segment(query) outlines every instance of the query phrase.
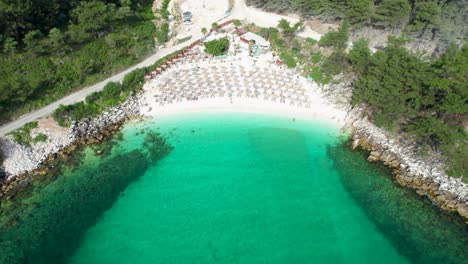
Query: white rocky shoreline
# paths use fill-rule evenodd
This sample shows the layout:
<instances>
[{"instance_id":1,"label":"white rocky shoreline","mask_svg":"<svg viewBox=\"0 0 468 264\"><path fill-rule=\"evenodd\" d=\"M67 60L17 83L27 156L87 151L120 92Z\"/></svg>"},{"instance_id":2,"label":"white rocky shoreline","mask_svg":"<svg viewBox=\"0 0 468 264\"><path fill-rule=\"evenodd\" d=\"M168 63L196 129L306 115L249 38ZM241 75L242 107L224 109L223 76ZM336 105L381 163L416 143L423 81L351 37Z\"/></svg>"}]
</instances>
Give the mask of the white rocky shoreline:
<instances>
[{"instance_id":1,"label":"white rocky shoreline","mask_svg":"<svg viewBox=\"0 0 468 264\"><path fill-rule=\"evenodd\" d=\"M444 164L440 161L435 159L428 161L423 159L420 155L416 154L416 149L410 144L403 144L398 140L390 136L388 132L383 129L379 128L365 118L358 118L354 120L350 118L347 125L350 131L350 138L353 148L361 147L369 152L368 162L381 161L388 167L392 168L395 175L396 180L399 184L416 190L419 195L426 196L443 209L450 211L456 211L463 217L468 218L468 184L464 183L461 179L448 176L442 169ZM351 117L360 116L361 109L355 108L349 112Z\"/></svg>"},{"instance_id":2,"label":"white rocky shoreline","mask_svg":"<svg viewBox=\"0 0 468 264\"><path fill-rule=\"evenodd\" d=\"M43 142L32 143L31 146L24 146L15 141L11 135L0 138L0 148L4 157L3 168L7 177L7 181L11 181L16 177L23 174L37 169L50 155L58 153L67 147L76 143L79 139L96 137L97 139L102 138L101 131L106 128L113 125L120 124L125 121L139 116L140 102L136 96L132 96L126 101L118 106L112 108L105 111L96 118L86 118L78 122L73 123L69 128L64 128L59 131L52 131L49 129L39 128L32 131L32 133L43 133L47 136L47 140Z\"/></svg>"},{"instance_id":3,"label":"white rocky shoreline","mask_svg":"<svg viewBox=\"0 0 468 264\"><path fill-rule=\"evenodd\" d=\"M349 132L354 148L360 146L370 152L369 161L383 161L385 165L394 169L397 181L402 185L414 189L421 195L426 196L443 209L457 213L468 220L468 185L459 179L447 176L441 168L442 164L432 161L426 161L417 155L411 145L405 145L393 138L384 130L377 127L361 115L362 111L359 107L352 109L349 102L349 84L322 87L315 92L322 97L322 104L319 108L335 109L337 113L345 113L346 117L338 114L333 122L338 122L344 131ZM29 147L22 146L13 140L11 136L7 136L1 139L1 149L5 156L3 165L8 178L6 185L14 183L16 178L36 169L47 160L50 155L57 153L84 138L96 139L96 143L103 139L102 131L110 126L119 125L126 121L155 115L155 106L148 100L151 94L144 90L120 105L104 112L96 118L82 120L73 124L70 128L57 131L42 130L48 137L47 141L33 144ZM262 100L258 98L258 105L262 105ZM325 114L321 112L315 112L315 115ZM229 101L227 98L224 102L229 105Z\"/></svg>"}]
</instances>

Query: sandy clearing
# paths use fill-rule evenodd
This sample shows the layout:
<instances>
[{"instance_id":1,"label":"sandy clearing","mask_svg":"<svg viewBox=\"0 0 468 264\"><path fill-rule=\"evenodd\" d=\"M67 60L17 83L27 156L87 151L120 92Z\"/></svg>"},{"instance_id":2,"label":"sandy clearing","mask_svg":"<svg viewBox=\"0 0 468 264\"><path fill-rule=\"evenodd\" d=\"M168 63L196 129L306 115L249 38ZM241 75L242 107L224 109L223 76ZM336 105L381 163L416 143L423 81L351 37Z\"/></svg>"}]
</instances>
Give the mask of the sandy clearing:
<instances>
[{"instance_id":1,"label":"sandy clearing","mask_svg":"<svg viewBox=\"0 0 468 264\"><path fill-rule=\"evenodd\" d=\"M179 34L190 34L194 35L195 33L200 34L202 28L205 27L208 31L211 27L211 24L216 21L219 20L225 16L228 9L229 4L228 0L218 0L214 1L206 0L179 0L178 4L182 12L190 11L193 15L192 19L193 25L181 25L177 30Z\"/></svg>"},{"instance_id":2,"label":"sandy clearing","mask_svg":"<svg viewBox=\"0 0 468 264\"><path fill-rule=\"evenodd\" d=\"M276 27L281 19L285 19L293 24L301 20L298 15L281 15L279 14L266 12L256 8L246 6L245 0L234 0L234 7L229 18L230 19L234 19L232 18L248 21L246 22L254 23L259 26L264 27ZM319 40L323 34L327 32L322 27L320 33L313 29L310 23L304 23L303 29L298 33L298 36L305 38L309 37L314 39Z\"/></svg>"}]
</instances>

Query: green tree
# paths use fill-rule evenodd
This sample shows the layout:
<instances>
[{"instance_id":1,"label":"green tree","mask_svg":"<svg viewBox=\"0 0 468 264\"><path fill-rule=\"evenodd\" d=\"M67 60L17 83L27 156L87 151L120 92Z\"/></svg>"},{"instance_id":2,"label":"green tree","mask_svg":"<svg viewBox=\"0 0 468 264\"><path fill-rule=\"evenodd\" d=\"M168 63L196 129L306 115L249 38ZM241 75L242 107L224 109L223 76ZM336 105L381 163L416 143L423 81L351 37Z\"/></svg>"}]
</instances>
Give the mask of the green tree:
<instances>
[{"instance_id":1,"label":"green tree","mask_svg":"<svg viewBox=\"0 0 468 264\"><path fill-rule=\"evenodd\" d=\"M168 23L163 23L158 30L157 29L155 34L156 38L160 44L164 43L168 41L169 25Z\"/></svg>"},{"instance_id":2,"label":"green tree","mask_svg":"<svg viewBox=\"0 0 468 264\"><path fill-rule=\"evenodd\" d=\"M345 18L346 8L346 0L323 0L325 1L320 1L319 7L320 13L320 17L324 18L325 20L338 19L343 19Z\"/></svg>"},{"instance_id":3,"label":"green tree","mask_svg":"<svg viewBox=\"0 0 468 264\"><path fill-rule=\"evenodd\" d=\"M421 94L426 89L430 74L429 64L421 60L416 56L410 53L404 48L392 44L396 41L389 41L389 46L383 51L378 51L371 56L367 66L356 81L353 93L353 104L365 102L375 110L374 118L378 125L389 128L393 128L404 116L411 118L415 116L421 108L422 104Z\"/></svg>"},{"instance_id":4,"label":"green tree","mask_svg":"<svg viewBox=\"0 0 468 264\"><path fill-rule=\"evenodd\" d=\"M334 30L327 33L323 36L321 38L319 42L320 47L321 46L333 46L337 48L338 49L345 49L347 45L347 43L349 36L349 29L350 25L347 21L343 21L340 25L340 27L336 31Z\"/></svg>"},{"instance_id":5,"label":"green tree","mask_svg":"<svg viewBox=\"0 0 468 264\"><path fill-rule=\"evenodd\" d=\"M415 30L420 30L428 26L434 27L438 25L440 20L441 10L440 6L434 1L428 0L430 1L416 1L414 11L414 15L411 23Z\"/></svg>"},{"instance_id":6,"label":"green tree","mask_svg":"<svg viewBox=\"0 0 468 264\"><path fill-rule=\"evenodd\" d=\"M375 26L386 27L391 27L395 28L400 27L404 25L408 22L411 8L410 3L406 0L382 0L376 7L374 17L375 22Z\"/></svg>"},{"instance_id":7,"label":"green tree","mask_svg":"<svg viewBox=\"0 0 468 264\"><path fill-rule=\"evenodd\" d=\"M278 28L281 29L282 34L285 36L289 37L293 36L296 31L302 26L303 22L301 21L298 22L292 26L290 24L287 20L283 18L279 21Z\"/></svg>"},{"instance_id":8,"label":"green tree","mask_svg":"<svg viewBox=\"0 0 468 264\"><path fill-rule=\"evenodd\" d=\"M416 135L420 143L427 144L437 147L444 144L447 145L452 145L456 140L456 135L452 133L450 127L445 124L439 119L432 116L424 117L418 118L407 126L408 131L412 134Z\"/></svg>"},{"instance_id":9,"label":"green tree","mask_svg":"<svg viewBox=\"0 0 468 264\"><path fill-rule=\"evenodd\" d=\"M206 35L205 34L207 33L207 30L204 26L201 30L202 34Z\"/></svg>"},{"instance_id":10,"label":"green tree","mask_svg":"<svg viewBox=\"0 0 468 264\"><path fill-rule=\"evenodd\" d=\"M168 9L168 7L170 0L163 0L161 5L161 9L160 13L162 18L167 19L168 19L169 14Z\"/></svg>"},{"instance_id":11,"label":"green tree","mask_svg":"<svg viewBox=\"0 0 468 264\"><path fill-rule=\"evenodd\" d=\"M124 7L131 7L132 5L132 0L119 0L121 6Z\"/></svg>"},{"instance_id":12,"label":"green tree","mask_svg":"<svg viewBox=\"0 0 468 264\"><path fill-rule=\"evenodd\" d=\"M360 73L363 72L368 64L371 55L370 51L368 47L368 41L365 39L360 39L354 42L353 41L353 46L351 50L349 51L348 58L354 70Z\"/></svg>"},{"instance_id":13,"label":"green tree","mask_svg":"<svg viewBox=\"0 0 468 264\"><path fill-rule=\"evenodd\" d=\"M348 63L346 59L346 53L341 49L335 49L329 57L327 57L322 66L323 72L329 75L336 75L343 72L347 69L348 65Z\"/></svg>"},{"instance_id":14,"label":"green tree","mask_svg":"<svg viewBox=\"0 0 468 264\"><path fill-rule=\"evenodd\" d=\"M347 2L346 16L346 20L350 22L350 24L357 26L361 26L367 24L372 14L371 7L371 2L368 0L351 0Z\"/></svg>"},{"instance_id":15,"label":"green tree","mask_svg":"<svg viewBox=\"0 0 468 264\"><path fill-rule=\"evenodd\" d=\"M26 46L26 49L34 54L39 55L44 52L44 47L40 41L43 36L43 34L38 30L34 30L29 32L25 35L24 40L23 40Z\"/></svg>"},{"instance_id":16,"label":"green tree","mask_svg":"<svg viewBox=\"0 0 468 264\"><path fill-rule=\"evenodd\" d=\"M316 0L292 0L290 1L289 1L291 5L294 9L299 11L302 15L306 16L310 16L312 15L316 16L321 14L324 10L323 6L322 1ZM281 11L287 10L289 6L283 6L279 4L278 5L273 7L273 6L269 7L270 10ZM273 1L265 1L271 5L273 5Z\"/></svg>"},{"instance_id":17,"label":"green tree","mask_svg":"<svg viewBox=\"0 0 468 264\"><path fill-rule=\"evenodd\" d=\"M79 43L84 41L91 37L95 37L96 38L105 33L105 31L113 28L112 22L115 17L116 8L115 4L111 3L107 4L100 1L95 0L93 1L85 2L81 2L72 12L72 24L70 27L71 36L73 40Z\"/></svg>"},{"instance_id":18,"label":"green tree","mask_svg":"<svg viewBox=\"0 0 468 264\"><path fill-rule=\"evenodd\" d=\"M289 68L294 68L298 65L297 64L296 60L293 55L287 52L283 52L279 54L279 56L282 60L285 65Z\"/></svg>"},{"instance_id":19,"label":"green tree","mask_svg":"<svg viewBox=\"0 0 468 264\"><path fill-rule=\"evenodd\" d=\"M431 82L428 90L431 100L426 103L426 107L444 111L450 114L464 114L468 113L468 84L466 80L468 79L468 48L465 44L460 50L456 45L451 45L444 54L433 62L432 65L433 72Z\"/></svg>"},{"instance_id":20,"label":"green tree","mask_svg":"<svg viewBox=\"0 0 468 264\"><path fill-rule=\"evenodd\" d=\"M65 43L64 34L59 30L61 29L54 28L50 30L48 38L51 46L54 50L62 50L64 47Z\"/></svg>"},{"instance_id":21,"label":"green tree","mask_svg":"<svg viewBox=\"0 0 468 264\"><path fill-rule=\"evenodd\" d=\"M13 53L15 53L17 49L17 44L18 44L15 39L11 38L7 38L3 43L3 51L8 54Z\"/></svg>"}]
</instances>

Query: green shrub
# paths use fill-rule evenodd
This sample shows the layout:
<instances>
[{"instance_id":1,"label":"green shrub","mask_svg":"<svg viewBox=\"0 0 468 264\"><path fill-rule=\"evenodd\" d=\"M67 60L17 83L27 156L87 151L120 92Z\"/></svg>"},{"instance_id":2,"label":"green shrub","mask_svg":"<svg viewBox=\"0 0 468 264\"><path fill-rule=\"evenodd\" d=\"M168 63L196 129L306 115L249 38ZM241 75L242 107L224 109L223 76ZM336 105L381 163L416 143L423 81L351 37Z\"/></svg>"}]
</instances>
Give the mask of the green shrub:
<instances>
[{"instance_id":1,"label":"green shrub","mask_svg":"<svg viewBox=\"0 0 468 264\"><path fill-rule=\"evenodd\" d=\"M205 52L213 55L216 56L222 55L226 53L229 47L229 41L226 37L224 38L218 39L216 40L208 41L204 43L205 47Z\"/></svg>"},{"instance_id":2,"label":"green shrub","mask_svg":"<svg viewBox=\"0 0 468 264\"><path fill-rule=\"evenodd\" d=\"M261 36L266 39L271 41L273 40L269 38L272 37L273 39L274 40L278 38L277 36L278 30L278 29L271 27L269 28L262 28L256 33L260 36Z\"/></svg>"},{"instance_id":3,"label":"green shrub","mask_svg":"<svg viewBox=\"0 0 468 264\"><path fill-rule=\"evenodd\" d=\"M345 49L347 45L347 43L349 36L349 24L345 20L340 26L337 31L331 31L322 36L319 42L320 47L321 46L326 46L324 47L332 46L339 49Z\"/></svg>"},{"instance_id":4,"label":"green shrub","mask_svg":"<svg viewBox=\"0 0 468 264\"><path fill-rule=\"evenodd\" d=\"M284 61L282 62L290 68L295 68L297 65L296 61L293 56L288 53L285 52L281 52L279 56Z\"/></svg>"},{"instance_id":5,"label":"green shrub","mask_svg":"<svg viewBox=\"0 0 468 264\"><path fill-rule=\"evenodd\" d=\"M371 54L371 53L368 47L368 41L364 39L360 39L354 42L353 43L353 48L349 51L348 58L349 61L352 65L354 70L358 72L363 72L369 61Z\"/></svg>"},{"instance_id":6,"label":"green shrub","mask_svg":"<svg viewBox=\"0 0 468 264\"><path fill-rule=\"evenodd\" d=\"M188 36L181 39L178 39L177 42L179 44L187 41L191 39L192 37L193 36Z\"/></svg>"},{"instance_id":7,"label":"green shrub","mask_svg":"<svg viewBox=\"0 0 468 264\"><path fill-rule=\"evenodd\" d=\"M301 21L298 22L292 26L290 24L287 20L283 19L282 19L279 21L278 28L280 28L283 35L288 37L292 37L297 30L302 26L303 22Z\"/></svg>"},{"instance_id":8,"label":"green shrub","mask_svg":"<svg viewBox=\"0 0 468 264\"><path fill-rule=\"evenodd\" d=\"M331 80L331 76L324 74L320 68L318 67L313 67L309 75L314 81L320 84L326 84L330 82Z\"/></svg>"},{"instance_id":9,"label":"green shrub","mask_svg":"<svg viewBox=\"0 0 468 264\"><path fill-rule=\"evenodd\" d=\"M6 135L12 135L14 140L20 144L25 146L29 146L33 140L33 139L30 134L32 130L38 127L38 123L35 121L25 124L24 126L9 133Z\"/></svg>"},{"instance_id":10,"label":"green shrub","mask_svg":"<svg viewBox=\"0 0 468 264\"><path fill-rule=\"evenodd\" d=\"M313 53L311 57L311 62L315 64L316 64L320 63L322 56L321 58L321 53L319 52L315 52L317 53Z\"/></svg>"},{"instance_id":11,"label":"green shrub","mask_svg":"<svg viewBox=\"0 0 468 264\"><path fill-rule=\"evenodd\" d=\"M309 43L313 45L317 43L318 43L318 41L312 38L309 37L305 39L307 43Z\"/></svg>"},{"instance_id":12,"label":"green shrub","mask_svg":"<svg viewBox=\"0 0 468 264\"><path fill-rule=\"evenodd\" d=\"M33 142L45 142L47 140L47 136L45 134L41 133L39 133L33 140Z\"/></svg>"},{"instance_id":13,"label":"green shrub","mask_svg":"<svg viewBox=\"0 0 468 264\"><path fill-rule=\"evenodd\" d=\"M326 59L323 63L322 67L324 72L327 74L332 75L336 75L343 72L347 69L348 65L346 54L341 50L334 50L332 54L328 57Z\"/></svg>"},{"instance_id":14,"label":"green shrub","mask_svg":"<svg viewBox=\"0 0 468 264\"><path fill-rule=\"evenodd\" d=\"M169 25L168 23L163 23L159 29L158 30L157 29L155 34L156 38L160 44L164 43L168 41Z\"/></svg>"},{"instance_id":15,"label":"green shrub","mask_svg":"<svg viewBox=\"0 0 468 264\"><path fill-rule=\"evenodd\" d=\"M168 19L169 14L168 7L170 0L163 0L161 7L161 12L160 10L161 17L165 18L163 19Z\"/></svg>"}]
</instances>

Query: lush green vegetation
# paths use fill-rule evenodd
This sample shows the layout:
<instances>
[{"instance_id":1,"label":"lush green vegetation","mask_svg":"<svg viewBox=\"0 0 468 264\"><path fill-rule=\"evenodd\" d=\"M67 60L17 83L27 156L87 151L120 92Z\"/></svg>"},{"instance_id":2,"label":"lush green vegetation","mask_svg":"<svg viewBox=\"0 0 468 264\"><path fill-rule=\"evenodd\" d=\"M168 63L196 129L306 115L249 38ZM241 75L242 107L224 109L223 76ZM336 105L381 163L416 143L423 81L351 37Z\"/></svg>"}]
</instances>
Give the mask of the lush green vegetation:
<instances>
[{"instance_id":1,"label":"lush green vegetation","mask_svg":"<svg viewBox=\"0 0 468 264\"><path fill-rule=\"evenodd\" d=\"M161 6L161 12L160 10L161 17L164 17L162 18L167 19L169 15L168 7L170 0L163 0Z\"/></svg>"},{"instance_id":2,"label":"lush green vegetation","mask_svg":"<svg viewBox=\"0 0 468 264\"><path fill-rule=\"evenodd\" d=\"M137 69L126 75L121 83L109 82L102 91L93 93L87 97L85 101L66 106L62 105L57 109L54 112L53 116L60 126L69 126L72 121L77 121L84 118L96 116L106 109L116 106L126 100L130 94L134 94L142 89L144 82L144 78L145 74L151 71L155 68L163 64L169 58L175 54L173 53L161 59L153 65L145 68Z\"/></svg>"},{"instance_id":3,"label":"lush green vegetation","mask_svg":"<svg viewBox=\"0 0 468 264\"><path fill-rule=\"evenodd\" d=\"M332 78L330 72L325 70L324 68L327 62L322 54L323 46L329 46L324 44L319 45L317 40L310 38L304 39L296 38L290 33L295 31L303 23L299 22L294 25L290 25L286 20L281 20L278 25L282 32L275 28L261 28L251 25L245 26L248 30L252 31L269 40L273 48L279 55L285 65L290 68L295 68L312 79L321 84L325 84L330 82ZM340 43L346 43L348 35L346 27L345 29L340 31L339 36L334 41L339 39L341 37L342 39Z\"/></svg>"},{"instance_id":4,"label":"lush green vegetation","mask_svg":"<svg viewBox=\"0 0 468 264\"><path fill-rule=\"evenodd\" d=\"M413 54L402 47L406 40L399 38L390 38L388 47L371 55L364 40L357 42L347 57L358 77L355 86L353 96L353 104L363 103L369 107L369 114L376 124L390 130L404 132L414 136L417 141L427 150L441 152L447 157L448 173L454 176L464 176L468 181L468 149L467 144L468 136L462 124L467 121L468 105L468 47L457 48L456 46L450 46L446 53L432 61L427 61L423 57Z\"/></svg>"},{"instance_id":5,"label":"lush green vegetation","mask_svg":"<svg viewBox=\"0 0 468 264\"><path fill-rule=\"evenodd\" d=\"M160 27L156 30L155 35L157 40L160 44L165 42L168 40L169 36L169 24L166 22L165 22L160 25Z\"/></svg>"},{"instance_id":6,"label":"lush green vegetation","mask_svg":"<svg viewBox=\"0 0 468 264\"><path fill-rule=\"evenodd\" d=\"M37 122L30 122L23 126L23 127L13 131L9 133L8 134L13 136L14 140L18 142L19 144L23 145L28 146L33 142L44 142L47 140L47 136L45 134L39 133L34 137L31 136L31 131L39 126Z\"/></svg>"},{"instance_id":7,"label":"lush green vegetation","mask_svg":"<svg viewBox=\"0 0 468 264\"><path fill-rule=\"evenodd\" d=\"M240 27L242 24L240 20L236 19L234 21L233 19L233 23L236 27Z\"/></svg>"},{"instance_id":8,"label":"lush green vegetation","mask_svg":"<svg viewBox=\"0 0 468 264\"><path fill-rule=\"evenodd\" d=\"M320 38L319 45L321 46L328 47L332 46L338 49L342 50L346 48L348 39L349 37L349 23L345 20L340 26L338 30L334 31L334 30L330 31L326 34Z\"/></svg>"},{"instance_id":9,"label":"lush green vegetation","mask_svg":"<svg viewBox=\"0 0 468 264\"><path fill-rule=\"evenodd\" d=\"M168 20L169 14L168 7L170 0L163 0L161 4L161 9L160 7L159 12L160 18L158 15L157 18L157 22L158 26L155 32L155 36L158 43L162 44L168 41L169 37L169 27Z\"/></svg>"},{"instance_id":10,"label":"lush green vegetation","mask_svg":"<svg viewBox=\"0 0 468 264\"><path fill-rule=\"evenodd\" d=\"M287 20L283 19L282 18L279 22L278 27L281 31L283 35L291 37L295 35L293 34L299 29L303 22L301 21L300 21L293 25L290 25L290 24Z\"/></svg>"},{"instance_id":11,"label":"lush green vegetation","mask_svg":"<svg viewBox=\"0 0 468 264\"><path fill-rule=\"evenodd\" d=\"M178 45L179 44L187 41L191 39L192 37L193 36L188 36L177 40Z\"/></svg>"},{"instance_id":12,"label":"lush green vegetation","mask_svg":"<svg viewBox=\"0 0 468 264\"><path fill-rule=\"evenodd\" d=\"M18 115L47 104L62 97L67 94L84 86L94 83L135 63L154 51L153 37L155 33L151 8L152 0L80 0L60 1L56 0L44 1L35 0L19 1L0 0L0 62L0 124Z\"/></svg>"},{"instance_id":13,"label":"lush green vegetation","mask_svg":"<svg viewBox=\"0 0 468 264\"><path fill-rule=\"evenodd\" d=\"M282 60L284 64L290 68L295 68L297 65L297 63L295 59L292 54L285 52L283 52L279 54L279 55Z\"/></svg>"},{"instance_id":14,"label":"lush green vegetation","mask_svg":"<svg viewBox=\"0 0 468 264\"><path fill-rule=\"evenodd\" d=\"M218 39L210 41L204 42L205 48L205 52L206 52L215 56L217 56L222 55L226 53L229 47L229 40L226 38L220 38L222 39Z\"/></svg>"}]
</instances>

